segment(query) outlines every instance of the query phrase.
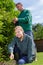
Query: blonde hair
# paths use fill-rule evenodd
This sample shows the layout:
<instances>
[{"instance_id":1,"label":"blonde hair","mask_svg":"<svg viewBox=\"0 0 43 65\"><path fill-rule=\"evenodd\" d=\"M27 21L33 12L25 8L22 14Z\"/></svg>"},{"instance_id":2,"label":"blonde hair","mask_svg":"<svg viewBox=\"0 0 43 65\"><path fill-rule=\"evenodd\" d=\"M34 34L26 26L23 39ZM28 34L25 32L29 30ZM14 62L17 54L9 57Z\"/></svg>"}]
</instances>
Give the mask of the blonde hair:
<instances>
[{"instance_id":1,"label":"blonde hair","mask_svg":"<svg viewBox=\"0 0 43 65\"><path fill-rule=\"evenodd\" d=\"M13 29L16 31L17 29L22 31L24 34L24 31L22 27L21 26L17 26Z\"/></svg>"}]
</instances>

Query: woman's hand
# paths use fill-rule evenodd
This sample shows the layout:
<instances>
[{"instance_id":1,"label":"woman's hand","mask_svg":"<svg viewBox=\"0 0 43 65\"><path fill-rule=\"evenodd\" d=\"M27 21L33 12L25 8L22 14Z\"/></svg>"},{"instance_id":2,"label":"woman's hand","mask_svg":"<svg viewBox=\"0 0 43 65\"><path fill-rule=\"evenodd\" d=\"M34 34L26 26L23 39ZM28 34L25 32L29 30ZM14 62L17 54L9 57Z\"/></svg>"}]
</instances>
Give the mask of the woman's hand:
<instances>
[{"instance_id":1,"label":"woman's hand","mask_svg":"<svg viewBox=\"0 0 43 65\"><path fill-rule=\"evenodd\" d=\"M14 59L14 55L15 54L11 53L10 58L12 61Z\"/></svg>"}]
</instances>

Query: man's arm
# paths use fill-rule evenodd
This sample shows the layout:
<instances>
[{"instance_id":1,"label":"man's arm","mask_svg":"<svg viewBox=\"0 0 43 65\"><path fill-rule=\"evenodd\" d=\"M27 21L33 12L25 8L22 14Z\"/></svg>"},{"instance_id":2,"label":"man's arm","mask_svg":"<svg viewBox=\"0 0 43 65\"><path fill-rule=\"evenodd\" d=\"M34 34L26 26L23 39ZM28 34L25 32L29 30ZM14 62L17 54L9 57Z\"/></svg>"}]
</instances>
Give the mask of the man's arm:
<instances>
[{"instance_id":1,"label":"man's arm","mask_svg":"<svg viewBox=\"0 0 43 65\"><path fill-rule=\"evenodd\" d=\"M32 16L30 12L30 11L27 10L24 18L18 18L18 22L19 21L24 23L25 21L25 23L29 21L29 24L31 19L32 21Z\"/></svg>"}]
</instances>

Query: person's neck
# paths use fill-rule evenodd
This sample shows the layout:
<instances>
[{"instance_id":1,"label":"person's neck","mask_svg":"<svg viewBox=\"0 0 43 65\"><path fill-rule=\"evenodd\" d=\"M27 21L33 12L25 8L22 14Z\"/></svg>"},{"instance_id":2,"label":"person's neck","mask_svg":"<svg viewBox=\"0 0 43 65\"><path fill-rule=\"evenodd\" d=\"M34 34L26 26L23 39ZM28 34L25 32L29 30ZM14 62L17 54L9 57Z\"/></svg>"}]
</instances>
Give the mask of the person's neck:
<instances>
[{"instance_id":1,"label":"person's neck","mask_svg":"<svg viewBox=\"0 0 43 65\"><path fill-rule=\"evenodd\" d=\"M24 37L24 36L25 35L21 36L20 41L22 41Z\"/></svg>"},{"instance_id":2,"label":"person's neck","mask_svg":"<svg viewBox=\"0 0 43 65\"><path fill-rule=\"evenodd\" d=\"M23 11L25 9L23 8L20 10Z\"/></svg>"}]
</instances>

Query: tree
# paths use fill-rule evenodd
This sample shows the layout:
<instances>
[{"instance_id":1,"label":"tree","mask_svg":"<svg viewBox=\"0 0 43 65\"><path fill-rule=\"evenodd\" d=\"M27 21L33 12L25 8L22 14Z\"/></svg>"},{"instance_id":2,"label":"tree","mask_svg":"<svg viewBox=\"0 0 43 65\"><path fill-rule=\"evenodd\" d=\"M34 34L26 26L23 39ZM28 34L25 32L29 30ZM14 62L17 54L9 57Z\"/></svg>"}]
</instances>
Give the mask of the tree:
<instances>
[{"instance_id":1,"label":"tree","mask_svg":"<svg viewBox=\"0 0 43 65\"><path fill-rule=\"evenodd\" d=\"M34 26L33 26L34 38L35 39L43 39L43 25L42 25L38 23L39 24L37 24Z\"/></svg>"},{"instance_id":2,"label":"tree","mask_svg":"<svg viewBox=\"0 0 43 65\"><path fill-rule=\"evenodd\" d=\"M0 52L1 50L0 55L0 61L7 60L8 59L8 55L7 48L8 42L9 44L11 40L14 35L14 30L13 32L14 24L13 25L12 21L15 16L18 16L18 11L15 10L15 2L14 4L13 0L0 0Z\"/></svg>"}]
</instances>

